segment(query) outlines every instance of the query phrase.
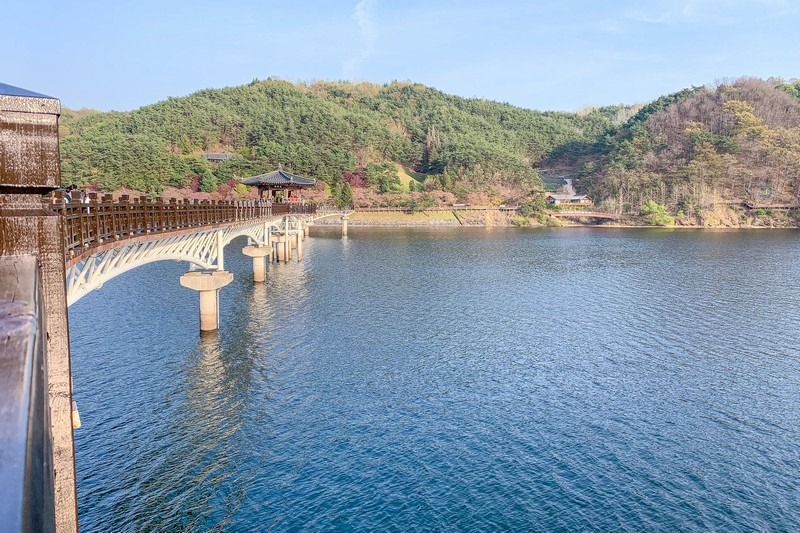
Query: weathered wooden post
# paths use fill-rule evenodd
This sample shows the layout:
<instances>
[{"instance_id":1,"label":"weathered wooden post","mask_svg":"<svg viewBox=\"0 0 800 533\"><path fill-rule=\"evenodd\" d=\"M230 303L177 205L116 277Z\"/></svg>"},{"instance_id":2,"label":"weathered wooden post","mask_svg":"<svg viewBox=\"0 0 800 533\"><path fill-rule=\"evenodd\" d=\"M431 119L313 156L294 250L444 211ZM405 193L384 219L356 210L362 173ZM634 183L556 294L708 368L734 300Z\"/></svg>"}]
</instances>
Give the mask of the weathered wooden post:
<instances>
[{"instance_id":1,"label":"weathered wooden post","mask_svg":"<svg viewBox=\"0 0 800 533\"><path fill-rule=\"evenodd\" d=\"M0 83L0 257L18 262L14 270L21 279L35 280L41 308L40 327L46 328L40 338L45 347L44 362L39 370L44 373L49 409L49 429L45 418L33 417L24 419L28 434L45 431L45 441L52 439L52 464L42 446L30 450L25 460L32 463L17 466L28 469L32 466L39 472L34 479L25 479L26 486L10 486L12 465L0 462L0 519L3 529L55 530L61 532L77 532L77 509L73 433L71 376L65 278L65 255L62 219L43 205L43 196L61 185L58 133L59 100ZM12 316L5 312L14 302L13 296L2 294L4 312L0 316L0 337L8 338L14 326ZM12 345L1 343L0 350L2 361L18 355ZM0 425L9 421L4 418L10 407L3 397L0 401ZM6 497L15 493L23 496L21 509L16 507L17 499ZM4 363L0 365L0 373L9 372L11 368ZM31 484L42 484L38 490L29 493ZM0 446L5 452L7 443L2 441ZM4 388L0 394L11 394ZM19 299L26 292L20 289ZM32 401L30 395L23 402Z\"/></svg>"}]
</instances>

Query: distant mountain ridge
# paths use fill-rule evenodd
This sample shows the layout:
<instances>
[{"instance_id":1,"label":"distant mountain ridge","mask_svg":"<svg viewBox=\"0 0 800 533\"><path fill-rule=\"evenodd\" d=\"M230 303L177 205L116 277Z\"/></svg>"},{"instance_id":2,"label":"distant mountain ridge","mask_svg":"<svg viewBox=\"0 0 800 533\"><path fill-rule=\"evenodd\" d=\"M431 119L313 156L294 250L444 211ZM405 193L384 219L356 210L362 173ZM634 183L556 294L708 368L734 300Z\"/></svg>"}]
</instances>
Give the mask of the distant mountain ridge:
<instances>
[{"instance_id":1,"label":"distant mountain ridge","mask_svg":"<svg viewBox=\"0 0 800 533\"><path fill-rule=\"evenodd\" d=\"M62 118L62 149L64 181L81 185L93 183L108 191L124 186L155 193L163 187L188 185L189 176L211 170L200 154L206 151L237 153L242 157L222 162L214 172L220 180L273 170L279 162L294 173L313 176L333 185L354 173L363 175L368 164L393 162L425 175L431 186L463 193L470 190L511 189L527 193L541 185L535 166L557 146L570 142L592 142L612 126L611 112L595 111L582 116L572 113L531 111L496 102L452 96L419 84L397 82L381 85L364 83L320 82L307 85L269 79L238 87L203 90L182 98L173 98L129 112L79 114L66 110Z\"/></svg>"},{"instance_id":2,"label":"distant mountain ridge","mask_svg":"<svg viewBox=\"0 0 800 533\"><path fill-rule=\"evenodd\" d=\"M399 191L400 180L382 181L374 177L398 164L414 173L411 190L445 191L460 199L476 192L497 200L524 199L543 187L540 169L550 176L565 175L576 179L577 190L590 193L603 208L620 213L636 212L650 199L686 216L698 216L723 201L797 202L800 192L800 84L744 78L725 85L687 89L643 105L606 106L577 113L532 111L493 101L456 97L416 83L379 84L338 82L294 83L269 78L238 87L202 90L185 97L173 98L129 112L98 113L64 110L61 122L62 175L65 183L92 184L106 191L126 187L156 195L168 186L185 187L211 176L211 184L269 171L281 164L293 173L315 177L335 191L345 185L373 189L376 194ZM220 152L237 155L212 167L202 152Z\"/></svg>"}]
</instances>

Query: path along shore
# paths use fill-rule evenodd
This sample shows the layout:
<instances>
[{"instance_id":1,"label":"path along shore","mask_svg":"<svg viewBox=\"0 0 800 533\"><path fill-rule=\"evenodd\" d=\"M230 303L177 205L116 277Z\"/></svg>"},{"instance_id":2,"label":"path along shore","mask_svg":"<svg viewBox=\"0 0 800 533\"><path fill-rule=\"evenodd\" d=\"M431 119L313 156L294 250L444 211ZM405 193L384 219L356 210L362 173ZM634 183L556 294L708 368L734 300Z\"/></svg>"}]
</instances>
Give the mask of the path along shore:
<instances>
[{"instance_id":1,"label":"path along shore","mask_svg":"<svg viewBox=\"0 0 800 533\"><path fill-rule=\"evenodd\" d=\"M490 208L445 210L441 209L413 211L397 209L385 210L357 210L347 217L349 226L391 227L432 227L436 226L499 227L638 227L647 226L643 220L634 217L626 219L612 220L599 220L588 218L558 218L550 217L541 222L534 217L522 217L516 210ZM696 217L677 218L674 227L701 228L797 228L799 221L789 213L776 213L761 216L741 210L726 208L707 214L704 218ZM313 223L318 226L339 226L343 223L338 215L317 220Z\"/></svg>"}]
</instances>

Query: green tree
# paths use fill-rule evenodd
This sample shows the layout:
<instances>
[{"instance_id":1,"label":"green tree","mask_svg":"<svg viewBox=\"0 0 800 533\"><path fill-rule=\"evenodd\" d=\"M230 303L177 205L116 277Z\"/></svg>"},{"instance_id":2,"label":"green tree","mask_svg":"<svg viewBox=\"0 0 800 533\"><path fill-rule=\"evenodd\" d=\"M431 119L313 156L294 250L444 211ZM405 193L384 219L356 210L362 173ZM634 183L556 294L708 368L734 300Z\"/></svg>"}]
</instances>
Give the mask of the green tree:
<instances>
[{"instance_id":1,"label":"green tree","mask_svg":"<svg viewBox=\"0 0 800 533\"><path fill-rule=\"evenodd\" d=\"M351 187L348 182L343 182L339 189L339 193L337 197L335 202L337 207L352 207L353 203L353 192Z\"/></svg>"},{"instance_id":2,"label":"green tree","mask_svg":"<svg viewBox=\"0 0 800 533\"><path fill-rule=\"evenodd\" d=\"M202 174L201 179L201 183L200 187L203 192L209 193L213 192L217 189L218 183L218 179L209 169Z\"/></svg>"},{"instance_id":3,"label":"green tree","mask_svg":"<svg viewBox=\"0 0 800 533\"><path fill-rule=\"evenodd\" d=\"M400 192L402 188L402 183L397 173L396 167L391 163L369 163L366 168L365 179L369 184L376 187L380 193Z\"/></svg>"},{"instance_id":4,"label":"green tree","mask_svg":"<svg viewBox=\"0 0 800 533\"><path fill-rule=\"evenodd\" d=\"M649 225L663 226L674 225L675 222L673 217L669 215L666 206L659 204L653 200L647 200L640 212L640 215L644 217Z\"/></svg>"}]
</instances>

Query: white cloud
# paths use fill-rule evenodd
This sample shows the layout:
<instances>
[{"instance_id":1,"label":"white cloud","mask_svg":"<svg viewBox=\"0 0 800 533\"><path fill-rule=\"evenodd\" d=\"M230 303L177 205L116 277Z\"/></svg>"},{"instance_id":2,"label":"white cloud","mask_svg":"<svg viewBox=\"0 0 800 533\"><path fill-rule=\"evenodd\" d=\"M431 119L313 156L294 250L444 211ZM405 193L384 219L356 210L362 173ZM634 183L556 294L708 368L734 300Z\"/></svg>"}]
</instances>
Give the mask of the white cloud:
<instances>
[{"instance_id":1,"label":"white cloud","mask_svg":"<svg viewBox=\"0 0 800 533\"><path fill-rule=\"evenodd\" d=\"M359 68L363 62L375 53L377 41L379 36L378 26L375 21L372 15L372 9L376 0L360 0L356 5L353 11L352 17L357 23L360 30L363 43L363 47L360 54L348 60L343 66L343 75L345 79L352 79L357 76Z\"/></svg>"}]
</instances>

